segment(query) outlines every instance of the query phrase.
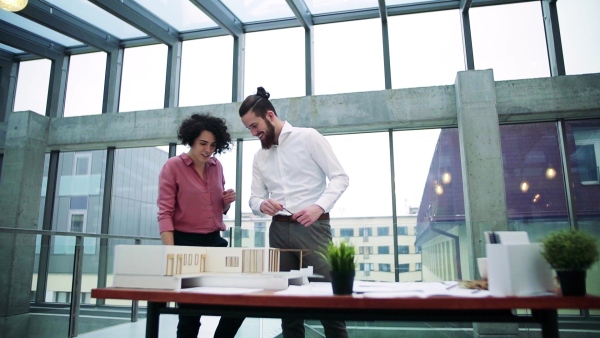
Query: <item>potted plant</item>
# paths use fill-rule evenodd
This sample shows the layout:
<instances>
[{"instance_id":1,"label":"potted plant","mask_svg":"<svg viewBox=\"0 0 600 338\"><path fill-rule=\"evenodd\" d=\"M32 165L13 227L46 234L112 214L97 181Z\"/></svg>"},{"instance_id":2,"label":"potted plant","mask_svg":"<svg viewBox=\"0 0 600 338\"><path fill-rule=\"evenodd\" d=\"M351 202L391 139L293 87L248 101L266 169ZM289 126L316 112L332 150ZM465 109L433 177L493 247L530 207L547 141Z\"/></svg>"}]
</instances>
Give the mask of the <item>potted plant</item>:
<instances>
[{"instance_id":1,"label":"potted plant","mask_svg":"<svg viewBox=\"0 0 600 338\"><path fill-rule=\"evenodd\" d=\"M549 234L541 241L542 251L542 255L550 265L556 271L562 292L564 296L580 296L586 294L586 272L593 264L599 260L599 252L596 238L589 234L580 230L568 229L563 229Z\"/></svg>"},{"instance_id":2,"label":"potted plant","mask_svg":"<svg viewBox=\"0 0 600 338\"><path fill-rule=\"evenodd\" d=\"M330 242L327 247L322 250L317 252L327 263L332 268L330 273L333 292L335 294L352 294L353 288L353 283L355 275L356 264L355 259L355 248L351 245L344 242L337 244Z\"/></svg>"}]
</instances>

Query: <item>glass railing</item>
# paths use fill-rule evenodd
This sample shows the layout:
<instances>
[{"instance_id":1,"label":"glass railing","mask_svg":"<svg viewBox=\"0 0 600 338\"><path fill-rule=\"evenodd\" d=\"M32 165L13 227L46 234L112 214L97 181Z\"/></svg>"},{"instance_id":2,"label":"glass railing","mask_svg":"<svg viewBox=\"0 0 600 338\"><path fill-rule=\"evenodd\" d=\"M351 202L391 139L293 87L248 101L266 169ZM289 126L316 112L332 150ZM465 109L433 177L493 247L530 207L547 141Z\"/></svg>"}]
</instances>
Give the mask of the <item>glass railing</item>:
<instances>
[{"instance_id":1,"label":"glass railing","mask_svg":"<svg viewBox=\"0 0 600 338\"><path fill-rule=\"evenodd\" d=\"M39 321L53 320L52 324L64 322L60 325L32 325L32 336L68 337L127 322L133 322L145 317L145 302L93 299L90 294L93 288L111 286L114 255L114 245L119 244L160 245L160 238L151 237L108 235L0 228L0 235L11 234L36 236L36 243L30 246L19 244L18 250L24 255L34 255L35 260L31 283L31 314ZM477 272L468 270L469 251L464 223L452 226L436 227L439 231L428 241L419 246L423 256L421 273L424 281L458 279L456 272L462 270L463 279L473 278ZM222 234L231 243L242 243L243 247L264 247L267 233L264 229L252 230L231 228ZM400 329L404 324L384 322L348 322L348 328L355 337L366 337L380 331ZM255 337L266 337L279 329L279 319L261 319L247 318L241 330L253 332ZM561 318L577 318L598 321L598 311L559 310ZM588 275L588 285L590 293L595 293L594 285L599 285L596 265ZM368 258L364 252L359 258L360 262L378 264L377 254L370 254ZM306 321L307 329L318 331L322 329L319 321ZM35 331L36 327L52 327L53 333ZM539 241L539 233L530 235L532 242ZM369 278L356 277L361 280L375 280L374 272ZM419 323L406 324L414 328L420 327ZM519 230L513 223L510 230ZM527 311L516 311L525 315ZM470 330L467 324L463 330Z\"/></svg>"}]
</instances>

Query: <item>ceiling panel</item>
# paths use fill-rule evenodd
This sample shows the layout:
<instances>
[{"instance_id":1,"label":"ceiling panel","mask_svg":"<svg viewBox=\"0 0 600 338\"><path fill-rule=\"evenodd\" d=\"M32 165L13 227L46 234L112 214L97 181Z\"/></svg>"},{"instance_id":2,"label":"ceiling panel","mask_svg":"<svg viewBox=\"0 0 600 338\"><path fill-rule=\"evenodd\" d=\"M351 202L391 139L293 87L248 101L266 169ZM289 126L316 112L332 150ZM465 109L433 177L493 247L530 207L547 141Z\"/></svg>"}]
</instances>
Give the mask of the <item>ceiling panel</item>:
<instances>
[{"instance_id":1,"label":"ceiling panel","mask_svg":"<svg viewBox=\"0 0 600 338\"><path fill-rule=\"evenodd\" d=\"M309 9L312 14L320 14L332 12L336 12L369 8L370 9L379 7L378 0L305 0L306 3Z\"/></svg>"},{"instance_id":2,"label":"ceiling panel","mask_svg":"<svg viewBox=\"0 0 600 338\"><path fill-rule=\"evenodd\" d=\"M386 6L399 5L403 5L419 3L428 2L434 2L439 0L386 0ZM460 0L456 0L457 3L461 1Z\"/></svg>"},{"instance_id":3,"label":"ceiling panel","mask_svg":"<svg viewBox=\"0 0 600 338\"><path fill-rule=\"evenodd\" d=\"M24 51L20 50L4 44L0 43L0 50L3 50L11 53L18 54L25 53Z\"/></svg>"},{"instance_id":4,"label":"ceiling panel","mask_svg":"<svg viewBox=\"0 0 600 338\"><path fill-rule=\"evenodd\" d=\"M66 36L55 31L47 28L32 21L22 17L14 13L3 10L0 10L0 20L21 28L25 30L49 40L57 42L57 43L66 47L72 47L84 45L85 44L81 42Z\"/></svg>"},{"instance_id":5,"label":"ceiling panel","mask_svg":"<svg viewBox=\"0 0 600 338\"><path fill-rule=\"evenodd\" d=\"M140 38L147 37L148 35L110 14L86 0L46 0L46 2L50 3L79 18L111 34L121 40L126 39Z\"/></svg>"},{"instance_id":6,"label":"ceiling panel","mask_svg":"<svg viewBox=\"0 0 600 338\"><path fill-rule=\"evenodd\" d=\"M204 13L188 0L133 0L135 1L160 18L181 32L218 27L218 25L214 22Z\"/></svg>"},{"instance_id":7,"label":"ceiling panel","mask_svg":"<svg viewBox=\"0 0 600 338\"><path fill-rule=\"evenodd\" d=\"M237 0L222 0L222 3L226 6L241 20L245 23L250 22L265 21L283 18L293 18L295 16L285 0L247 0L243 1Z\"/></svg>"}]
</instances>

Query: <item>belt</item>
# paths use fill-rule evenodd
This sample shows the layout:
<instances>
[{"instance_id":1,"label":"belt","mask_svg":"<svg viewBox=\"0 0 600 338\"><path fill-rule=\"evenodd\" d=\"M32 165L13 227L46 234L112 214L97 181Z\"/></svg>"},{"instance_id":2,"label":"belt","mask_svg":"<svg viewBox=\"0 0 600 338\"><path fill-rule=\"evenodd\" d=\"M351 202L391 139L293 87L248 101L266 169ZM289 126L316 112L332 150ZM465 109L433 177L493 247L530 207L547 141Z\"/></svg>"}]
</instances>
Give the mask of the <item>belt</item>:
<instances>
[{"instance_id":1,"label":"belt","mask_svg":"<svg viewBox=\"0 0 600 338\"><path fill-rule=\"evenodd\" d=\"M295 218L292 218L292 216L282 215L274 215L272 218L273 221L284 222L297 222ZM320 220L329 220L330 218L329 213L324 213L317 219Z\"/></svg>"}]
</instances>

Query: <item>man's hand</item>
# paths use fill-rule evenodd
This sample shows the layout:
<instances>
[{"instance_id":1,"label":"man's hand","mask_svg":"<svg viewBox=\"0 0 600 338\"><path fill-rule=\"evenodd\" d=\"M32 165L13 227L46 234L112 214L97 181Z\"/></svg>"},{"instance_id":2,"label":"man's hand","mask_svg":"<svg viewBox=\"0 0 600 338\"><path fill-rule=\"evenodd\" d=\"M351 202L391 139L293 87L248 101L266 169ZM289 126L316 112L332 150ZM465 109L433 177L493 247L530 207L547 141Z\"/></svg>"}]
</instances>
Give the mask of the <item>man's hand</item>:
<instances>
[{"instance_id":1,"label":"man's hand","mask_svg":"<svg viewBox=\"0 0 600 338\"><path fill-rule=\"evenodd\" d=\"M273 199L267 199L261 204L260 209L261 212L268 215L273 216L278 212L283 210L283 205L277 201Z\"/></svg>"},{"instance_id":2,"label":"man's hand","mask_svg":"<svg viewBox=\"0 0 600 338\"><path fill-rule=\"evenodd\" d=\"M324 213L324 209L317 205L314 204L300 211L293 214L293 218L294 218L300 223L304 226L307 227L314 223Z\"/></svg>"}]
</instances>

